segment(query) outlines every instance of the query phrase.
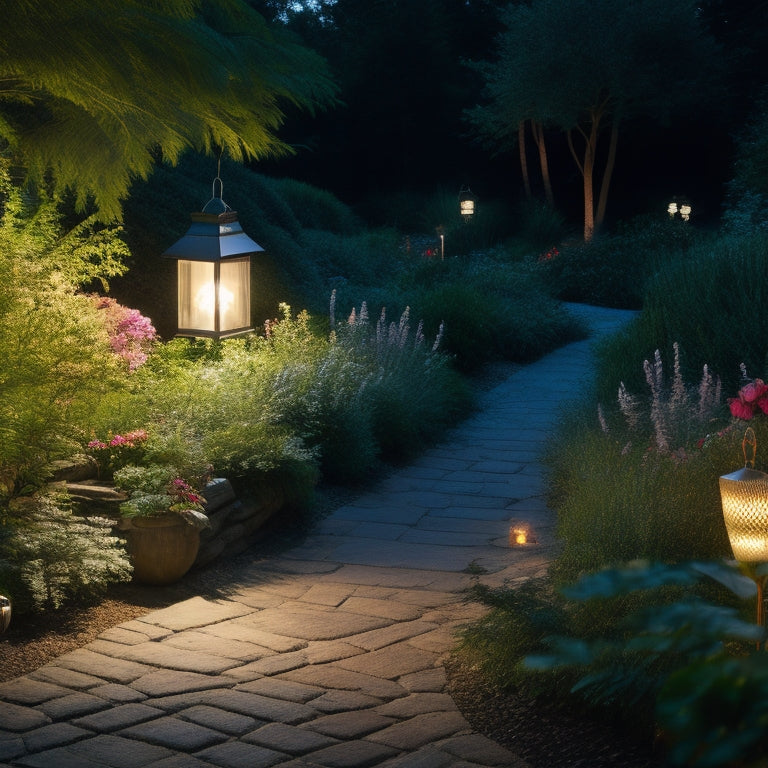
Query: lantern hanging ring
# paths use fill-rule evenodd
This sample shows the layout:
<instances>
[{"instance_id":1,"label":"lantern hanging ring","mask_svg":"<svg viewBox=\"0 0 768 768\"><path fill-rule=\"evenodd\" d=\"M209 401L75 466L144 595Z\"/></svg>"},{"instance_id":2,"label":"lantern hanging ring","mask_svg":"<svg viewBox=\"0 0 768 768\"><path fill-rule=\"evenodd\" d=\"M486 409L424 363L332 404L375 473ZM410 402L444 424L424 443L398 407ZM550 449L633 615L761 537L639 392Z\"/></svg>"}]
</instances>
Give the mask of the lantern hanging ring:
<instances>
[{"instance_id":1,"label":"lantern hanging ring","mask_svg":"<svg viewBox=\"0 0 768 768\"><path fill-rule=\"evenodd\" d=\"M742 447L745 463L745 467L749 466L750 468L754 469L755 463L757 444L755 433L753 429L750 426L746 431L742 443ZM748 445L751 449L751 458L747 458L747 451Z\"/></svg>"}]
</instances>

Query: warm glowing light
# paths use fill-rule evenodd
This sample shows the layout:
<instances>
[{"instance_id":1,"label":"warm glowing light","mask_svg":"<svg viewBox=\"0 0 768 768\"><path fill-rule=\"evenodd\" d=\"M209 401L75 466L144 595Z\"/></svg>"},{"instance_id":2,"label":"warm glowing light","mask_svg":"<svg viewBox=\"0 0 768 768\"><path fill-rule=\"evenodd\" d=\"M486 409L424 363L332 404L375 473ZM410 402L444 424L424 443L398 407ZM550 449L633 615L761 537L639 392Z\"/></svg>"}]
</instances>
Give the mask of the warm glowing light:
<instances>
[{"instance_id":1,"label":"warm glowing light","mask_svg":"<svg viewBox=\"0 0 768 768\"><path fill-rule=\"evenodd\" d=\"M528 542L528 530L524 528L518 528L512 527L509 532L509 537L510 545L526 545Z\"/></svg>"},{"instance_id":2,"label":"warm glowing light","mask_svg":"<svg viewBox=\"0 0 768 768\"><path fill-rule=\"evenodd\" d=\"M460 209L461 215L466 216L470 216L474 214L474 201L470 199L460 200Z\"/></svg>"},{"instance_id":3,"label":"warm glowing light","mask_svg":"<svg viewBox=\"0 0 768 768\"><path fill-rule=\"evenodd\" d=\"M215 312L216 292L215 286L213 282L209 282L200 287L196 294L194 303L196 308L206 313L211 313ZM222 285L219 290L219 309L221 315L226 315L234 300L234 294Z\"/></svg>"},{"instance_id":4,"label":"warm glowing light","mask_svg":"<svg viewBox=\"0 0 768 768\"><path fill-rule=\"evenodd\" d=\"M690 217L691 211L692 210L690 205L684 204L680 206L680 213L681 217L684 221L688 221Z\"/></svg>"},{"instance_id":5,"label":"warm glowing light","mask_svg":"<svg viewBox=\"0 0 768 768\"><path fill-rule=\"evenodd\" d=\"M668 212L670 216L670 217L674 217L675 215L678 211L678 207L676 202L671 202L668 206Z\"/></svg>"},{"instance_id":6,"label":"warm glowing light","mask_svg":"<svg viewBox=\"0 0 768 768\"><path fill-rule=\"evenodd\" d=\"M768 562L768 474L747 467L720 478L721 499L725 524L735 559L744 562Z\"/></svg>"}]
</instances>

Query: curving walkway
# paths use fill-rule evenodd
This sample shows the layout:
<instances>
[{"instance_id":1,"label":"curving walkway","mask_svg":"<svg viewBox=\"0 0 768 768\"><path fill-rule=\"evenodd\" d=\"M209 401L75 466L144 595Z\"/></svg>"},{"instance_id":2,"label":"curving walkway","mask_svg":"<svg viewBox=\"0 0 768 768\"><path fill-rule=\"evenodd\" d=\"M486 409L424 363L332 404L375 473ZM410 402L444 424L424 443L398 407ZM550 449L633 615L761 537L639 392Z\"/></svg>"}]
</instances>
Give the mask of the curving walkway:
<instances>
[{"instance_id":1,"label":"curving walkway","mask_svg":"<svg viewBox=\"0 0 768 768\"><path fill-rule=\"evenodd\" d=\"M634 313L571 305L593 329L591 339L569 345L521 369L483 396L482 409L448 435L445 442L323 520L301 546L274 558L255 560L250 578L235 586L225 600L194 598L107 630L95 641L23 677L0 684L0 765L52 767L265 768L272 765L287 768L442 768L527 767L526 762L473 731L446 692L446 677L441 661L452 648L456 627L482 614L483 607L464 602L462 591L479 575L487 583L522 580L544 572L554 551L553 516L544 503L542 474L537 459L556 416L557 407L590 381L592 340L623 325ZM510 530L525 528L534 543L510 547Z\"/></svg>"}]
</instances>

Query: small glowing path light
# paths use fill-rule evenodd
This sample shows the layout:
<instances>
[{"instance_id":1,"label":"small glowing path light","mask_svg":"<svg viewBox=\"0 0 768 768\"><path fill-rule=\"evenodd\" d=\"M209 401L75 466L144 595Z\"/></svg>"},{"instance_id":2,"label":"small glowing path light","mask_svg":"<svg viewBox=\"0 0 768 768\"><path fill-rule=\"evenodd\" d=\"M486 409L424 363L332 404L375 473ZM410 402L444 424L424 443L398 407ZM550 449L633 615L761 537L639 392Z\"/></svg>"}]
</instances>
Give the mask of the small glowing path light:
<instances>
[{"instance_id":1,"label":"small glowing path light","mask_svg":"<svg viewBox=\"0 0 768 768\"><path fill-rule=\"evenodd\" d=\"M742 442L745 462L744 468L718 478L724 519L734 557L741 564L746 566L745 570L755 582L757 589L757 622L761 627L765 625L764 590L768 574L768 569L756 566L768 563L768 474L754 469L756 446L755 432L749 427ZM751 459L747 458L748 448L751 448Z\"/></svg>"},{"instance_id":2,"label":"small glowing path light","mask_svg":"<svg viewBox=\"0 0 768 768\"><path fill-rule=\"evenodd\" d=\"M178 336L221 338L252 332L250 305L250 255L264 250L243 231L236 213L222 199L223 185L218 175L213 183L213 195L201 212L191 214L192 224L184 236L177 241L161 255L178 261ZM218 181L219 195L215 196Z\"/></svg>"}]
</instances>

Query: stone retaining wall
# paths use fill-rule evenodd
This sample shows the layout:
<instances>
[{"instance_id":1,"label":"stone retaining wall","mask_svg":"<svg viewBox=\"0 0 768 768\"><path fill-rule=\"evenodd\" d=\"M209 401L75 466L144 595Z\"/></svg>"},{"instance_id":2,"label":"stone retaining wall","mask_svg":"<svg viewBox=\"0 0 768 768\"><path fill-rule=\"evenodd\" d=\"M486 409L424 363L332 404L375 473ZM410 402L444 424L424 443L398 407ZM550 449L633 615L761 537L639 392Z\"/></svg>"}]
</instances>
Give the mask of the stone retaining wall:
<instances>
[{"instance_id":1,"label":"stone retaining wall","mask_svg":"<svg viewBox=\"0 0 768 768\"><path fill-rule=\"evenodd\" d=\"M238 499L230 482L225 478L215 478L208 483L202 493L206 500L205 510L211 526L201 531L199 552L193 567L207 565L222 555L231 556L244 550L254 539L260 528L283 507L284 501L282 494L274 488L264 488L246 503ZM104 516L114 520L119 536L121 523L119 505L128 498L126 494L116 489L112 483L98 480L80 466L67 465L57 469L54 484L61 486L68 492L80 514Z\"/></svg>"}]
</instances>

